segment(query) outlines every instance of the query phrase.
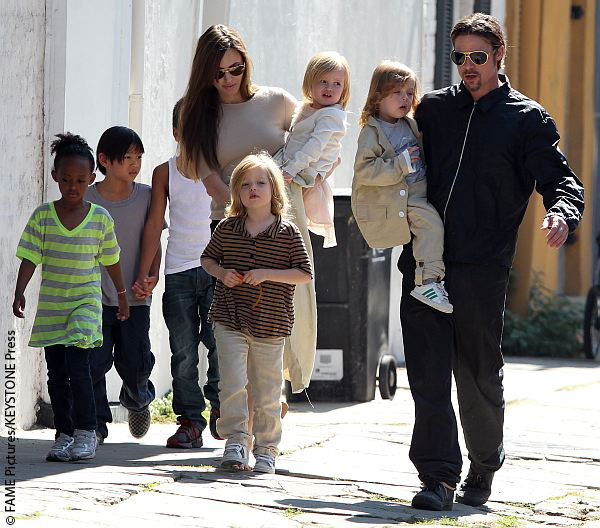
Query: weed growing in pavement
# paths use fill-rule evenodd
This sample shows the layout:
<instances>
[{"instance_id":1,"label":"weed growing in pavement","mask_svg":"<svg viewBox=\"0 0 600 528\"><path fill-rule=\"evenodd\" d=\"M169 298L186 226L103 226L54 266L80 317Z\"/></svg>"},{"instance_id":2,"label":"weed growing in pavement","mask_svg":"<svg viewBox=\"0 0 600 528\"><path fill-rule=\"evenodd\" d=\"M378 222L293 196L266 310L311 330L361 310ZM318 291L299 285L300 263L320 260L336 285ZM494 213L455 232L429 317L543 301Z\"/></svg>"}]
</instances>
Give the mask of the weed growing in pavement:
<instances>
[{"instance_id":1,"label":"weed growing in pavement","mask_svg":"<svg viewBox=\"0 0 600 528\"><path fill-rule=\"evenodd\" d=\"M290 519L294 517L303 513L304 513L302 509L290 507L285 510L285 516Z\"/></svg>"},{"instance_id":2,"label":"weed growing in pavement","mask_svg":"<svg viewBox=\"0 0 600 528\"><path fill-rule=\"evenodd\" d=\"M494 528L513 528L521 524L524 520L514 516L504 516L493 523Z\"/></svg>"},{"instance_id":3,"label":"weed growing in pavement","mask_svg":"<svg viewBox=\"0 0 600 528\"><path fill-rule=\"evenodd\" d=\"M169 391L164 397L155 399L149 406L153 423L175 423L177 420L177 416L173 411L173 392ZM202 415L208 423L210 412L210 403L206 401L206 407Z\"/></svg>"}]
</instances>

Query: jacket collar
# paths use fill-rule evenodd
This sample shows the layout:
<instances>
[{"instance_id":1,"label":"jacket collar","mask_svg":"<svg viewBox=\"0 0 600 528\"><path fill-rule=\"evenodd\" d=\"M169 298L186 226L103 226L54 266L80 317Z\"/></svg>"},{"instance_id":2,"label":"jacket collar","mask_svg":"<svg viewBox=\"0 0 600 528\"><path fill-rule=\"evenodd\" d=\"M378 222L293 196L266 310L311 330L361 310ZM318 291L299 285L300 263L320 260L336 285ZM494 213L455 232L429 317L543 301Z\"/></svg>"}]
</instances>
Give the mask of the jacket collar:
<instances>
[{"instance_id":1,"label":"jacket collar","mask_svg":"<svg viewBox=\"0 0 600 528\"><path fill-rule=\"evenodd\" d=\"M265 230L257 235L255 238L263 237L276 238L280 228L282 220L281 216L277 216L274 222ZM241 235L248 238L252 238L250 234L246 231L245 225L246 215L236 216L232 226L232 231Z\"/></svg>"},{"instance_id":2,"label":"jacket collar","mask_svg":"<svg viewBox=\"0 0 600 528\"><path fill-rule=\"evenodd\" d=\"M507 76L503 74L498 74L499 79L502 84L499 87L492 90L477 101L479 111L486 112L492 108L496 103L505 99L512 89L509 80ZM471 106L474 100L462 81L457 85L457 102L459 106Z\"/></svg>"}]
</instances>

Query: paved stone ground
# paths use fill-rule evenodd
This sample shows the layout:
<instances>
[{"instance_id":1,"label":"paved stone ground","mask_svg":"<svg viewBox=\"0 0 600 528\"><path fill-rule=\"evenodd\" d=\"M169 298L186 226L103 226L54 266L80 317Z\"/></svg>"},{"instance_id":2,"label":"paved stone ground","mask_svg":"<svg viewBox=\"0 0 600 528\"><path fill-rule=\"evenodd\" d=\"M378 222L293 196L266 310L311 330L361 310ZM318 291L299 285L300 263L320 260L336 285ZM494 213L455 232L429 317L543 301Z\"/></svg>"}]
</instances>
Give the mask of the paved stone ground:
<instances>
[{"instance_id":1,"label":"paved stone ground","mask_svg":"<svg viewBox=\"0 0 600 528\"><path fill-rule=\"evenodd\" d=\"M294 404L284 422L284 437L277 475L229 474L215 470L224 444L206 436L204 448L192 451L164 449L164 442L174 429L174 425L155 425L139 445L129 436L126 424L112 425L107 443L99 449L96 459L87 463L48 463L43 460L52 442L53 431L42 429L20 432L18 444L17 526L63 527L92 526L249 528L350 527L370 528L414 524L502 528L522 526L573 526L600 527L600 363L582 361L542 360L510 360L505 370L507 463L495 477L493 495L487 505L478 509L456 504L452 512L432 513L410 509L410 501L419 484L408 454L413 418L413 407L404 370L399 369L399 389L393 402L378 400L362 404L315 404L314 410L306 404ZM0 448L6 453L5 438Z\"/></svg>"}]
</instances>

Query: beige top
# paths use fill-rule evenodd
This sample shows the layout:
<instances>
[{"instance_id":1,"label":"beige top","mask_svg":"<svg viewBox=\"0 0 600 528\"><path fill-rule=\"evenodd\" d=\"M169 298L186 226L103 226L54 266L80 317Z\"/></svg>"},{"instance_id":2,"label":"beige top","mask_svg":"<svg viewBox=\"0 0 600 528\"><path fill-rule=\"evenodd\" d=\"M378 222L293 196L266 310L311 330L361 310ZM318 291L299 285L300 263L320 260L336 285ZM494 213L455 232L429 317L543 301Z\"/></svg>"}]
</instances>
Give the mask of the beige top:
<instances>
[{"instance_id":1,"label":"beige top","mask_svg":"<svg viewBox=\"0 0 600 528\"><path fill-rule=\"evenodd\" d=\"M232 104L222 104L223 111L219 127L219 138L217 148L217 155L221 169L220 177L228 185L232 171L246 155L258 150L267 150L271 155L283 146L286 132L290 129L292 119L298 101L291 95L281 88L259 87L257 91L251 99L242 103ZM211 202L211 219L224 219L224 205ZM205 163L201 162L198 174L201 179L207 178L211 171Z\"/></svg>"}]
</instances>

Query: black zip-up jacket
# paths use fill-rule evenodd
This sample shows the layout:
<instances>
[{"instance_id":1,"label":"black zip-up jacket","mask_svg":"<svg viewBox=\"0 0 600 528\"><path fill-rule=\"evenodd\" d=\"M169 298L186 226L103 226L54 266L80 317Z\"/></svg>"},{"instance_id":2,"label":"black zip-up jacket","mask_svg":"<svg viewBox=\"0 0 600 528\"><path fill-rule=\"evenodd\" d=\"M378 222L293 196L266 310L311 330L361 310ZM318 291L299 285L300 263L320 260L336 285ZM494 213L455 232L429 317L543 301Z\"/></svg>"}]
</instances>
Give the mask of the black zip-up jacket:
<instances>
[{"instance_id":1,"label":"black zip-up jacket","mask_svg":"<svg viewBox=\"0 0 600 528\"><path fill-rule=\"evenodd\" d=\"M529 198L535 188L541 194L546 211L562 215L571 231L577 227L584 209L583 188L558 146L560 138L555 123L543 107L512 88L504 75L499 75L503 84L475 102L462 83L426 94L418 107L415 117L422 132L427 170L428 199L438 211L445 223L445 240L444 257L447 262L511 265L514 257L518 228L524 216Z\"/></svg>"}]
</instances>

